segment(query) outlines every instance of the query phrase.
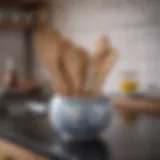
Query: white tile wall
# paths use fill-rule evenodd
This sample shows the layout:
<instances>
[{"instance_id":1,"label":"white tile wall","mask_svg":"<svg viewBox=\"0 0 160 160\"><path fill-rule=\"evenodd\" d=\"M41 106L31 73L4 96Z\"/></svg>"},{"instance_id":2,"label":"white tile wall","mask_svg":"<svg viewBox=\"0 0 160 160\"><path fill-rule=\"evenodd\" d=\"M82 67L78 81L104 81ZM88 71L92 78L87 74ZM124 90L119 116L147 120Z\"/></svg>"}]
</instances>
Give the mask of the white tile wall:
<instances>
[{"instance_id":1,"label":"white tile wall","mask_svg":"<svg viewBox=\"0 0 160 160\"><path fill-rule=\"evenodd\" d=\"M113 44L118 48L120 52L120 56L118 60L104 86L104 93L111 92L117 89L117 80L119 76L119 72L123 69L136 69L140 72L141 76L142 85L142 89L146 87L148 84L153 83L160 86L160 69L159 71L160 65L159 63L160 61L159 45L160 41L160 21L159 17L160 9L160 0L154 0L153 1L147 0L64 0L59 0L54 3L53 8L53 25L57 28L67 37L73 39L76 43L81 45L87 48L91 51L93 50L94 44L98 36L102 33L108 35L112 38Z\"/></svg>"}]
</instances>

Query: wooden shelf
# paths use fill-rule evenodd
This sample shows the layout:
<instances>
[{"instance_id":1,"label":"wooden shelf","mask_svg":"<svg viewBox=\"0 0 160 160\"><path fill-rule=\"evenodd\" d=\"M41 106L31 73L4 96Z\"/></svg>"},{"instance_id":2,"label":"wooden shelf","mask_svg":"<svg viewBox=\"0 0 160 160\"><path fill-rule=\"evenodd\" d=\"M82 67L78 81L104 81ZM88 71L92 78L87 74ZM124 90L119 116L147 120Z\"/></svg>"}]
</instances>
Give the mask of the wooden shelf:
<instances>
[{"instance_id":1,"label":"wooden shelf","mask_svg":"<svg viewBox=\"0 0 160 160\"><path fill-rule=\"evenodd\" d=\"M6 28L15 29L27 29L32 28L32 24L19 22L18 23L6 22L0 22L0 29L8 29Z\"/></svg>"},{"instance_id":2,"label":"wooden shelf","mask_svg":"<svg viewBox=\"0 0 160 160\"><path fill-rule=\"evenodd\" d=\"M144 114L159 114L160 116L160 100L154 100L142 98L130 97L117 96L112 99L112 100L115 107L119 110L123 110L123 111L139 113Z\"/></svg>"},{"instance_id":3,"label":"wooden shelf","mask_svg":"<svg viewBox=\"0 0 160 160\"><path fill-rule=\"evenodd\" d=\"M0 0L0 7L13 10L12 9L12 6L14 9L18 9L23 10L22 13L31 14L32 16L32 22L28 23L23 22L13 23L8 20L6 20L0 21L0 29L3 28L7 28L23 29L32 28L41 27L41 25L47 24L48 16L48 0L8 0L2 1Z\"/></svg>"},{"instance_id":4,"label":"wooden shelf","mask_svg":"<svg viewBox=\"0 0 160 160\"><path fill-rule=\"evenodd\" d=\"M45 0L1 0L0 2L0 6L3 7L10 7L14 6L19 7L24 7L33 5L37 5L41 4L45 2Z\"/></svg>"}]
</instances>

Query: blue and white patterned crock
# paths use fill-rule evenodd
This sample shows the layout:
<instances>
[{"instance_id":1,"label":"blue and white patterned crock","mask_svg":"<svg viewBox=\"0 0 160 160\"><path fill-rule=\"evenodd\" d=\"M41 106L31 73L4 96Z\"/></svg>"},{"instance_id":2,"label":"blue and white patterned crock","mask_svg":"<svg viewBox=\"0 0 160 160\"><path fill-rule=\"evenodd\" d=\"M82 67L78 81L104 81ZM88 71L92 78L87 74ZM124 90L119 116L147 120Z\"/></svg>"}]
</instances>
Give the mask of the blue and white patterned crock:
<instances>
[{"instance_id":1,"label":"blue and white patterned crock","mask_svg":"<svg viewBox=\"0 0 160 160\"><path fill-rule=\"evenodd\" d=\"M50 105L49 114L49 118L52 126L62 135L66 135L72 137L72 138L83 139L87 138L92 137L98 134L106 128L109 122L111 113L110 110L110 101L106 97L88 98L68 97L54 96L51 101Z\"/></svg>"}]
</instances>

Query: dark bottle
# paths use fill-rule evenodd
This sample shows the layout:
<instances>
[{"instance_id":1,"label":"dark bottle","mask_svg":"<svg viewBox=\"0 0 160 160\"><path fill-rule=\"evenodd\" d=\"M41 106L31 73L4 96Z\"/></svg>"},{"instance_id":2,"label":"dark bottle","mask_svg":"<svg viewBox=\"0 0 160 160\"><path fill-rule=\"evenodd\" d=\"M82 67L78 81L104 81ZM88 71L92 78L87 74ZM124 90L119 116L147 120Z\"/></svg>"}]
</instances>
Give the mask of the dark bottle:
<instances>
[{"instance_id":1,"label":"dark bottle","mask_svg":"<svg viewBox=\"0 0 160 160\"><path fill-rule=\"evenodd\" d=\"M15 64L13 60L9 58L9 59L6 60L6 66L4 75L3 82L4 87L10 90L10 89L13 90L17 90L19 87L19 75Z\"/></svg>"}]
</instances>

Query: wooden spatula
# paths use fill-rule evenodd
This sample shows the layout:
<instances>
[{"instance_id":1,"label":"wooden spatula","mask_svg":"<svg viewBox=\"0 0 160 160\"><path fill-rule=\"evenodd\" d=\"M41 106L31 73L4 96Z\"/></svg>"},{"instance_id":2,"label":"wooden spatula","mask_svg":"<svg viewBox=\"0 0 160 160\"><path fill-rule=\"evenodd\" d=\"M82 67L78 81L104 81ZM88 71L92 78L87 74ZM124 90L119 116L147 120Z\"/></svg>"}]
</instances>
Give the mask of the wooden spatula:
<instances>
[{"instance_id":1,"label":"wooden spatula","mask_svg":"<svg viewBox=\"0 0 160 160\"><path fill-rule=\"evenodd\" d=\"M74 87L73 83L74 79L70 76L69 69L72 65L73 68L72 63L72 59L70 59L70 63L67 63L68 57L69 59L68 54L66 54L73 46L72 42L70 40L62 39L61 42L60 47L61 45L60 52L60 56L61 70L63 74L63 78L64 77L66 82L68 86L68 95L71 95L69 96L73 95L74 91Z\"/></svg>"},{"instance_id":2,"label":"wooden spatula","mask_svg":"<svg viewBox=\"0 0 160 160\"><path fill-rule=\"evenodd\" d=\"M78 93L79 96L84 96L86 91L85 88L86 90L86 83L88 76L89 65L90 59L89 53L84 49L80 47L78 47L75 52L76 54L77 52L77 60L79 60L79 69L77 64L77 76L79 75L79 77L77 77L77 90L75 93L79 92ZM78 61L77 62L78 64Z\"/></svg>"},{"instance_id":3,"label":"wooden spatula","mask_svg":"<svg viewBox=\"0 0 160 160\"><path fill-rule=\"evenodd\" d=\"M72 82L73 96L78 96L83 95L85 83L87 76L88 64L89 56L85 50L74 45L73 44L71 41L68 48L63 54L65 67L68 74L68 76L71 82Z\"/></svg>"},{"instance_id":4,"label":"wooden spatula","mask_svg":"<svg viewBox=\"0 0 160 160\"><path fill-rule=\"evenodd\" d=\"M65 80L62 69L61 64L60 57L61 39L62 39L59 33L56 31L52 29L47 29L45 30L39 30L39 31L35 33L34 40L35 51L51 74L52 75L53 87L56 92L60 94L67 95L68 91L68 87Z\"/></svg>"},{"instance_id":5,"label":"wooden spatula","mask_svg":"<svg viewBox=\"0 0 160 160\"><path fill-rule=\"evenodd\" d=\"M95 96L97 96L101 94L101 90L104 83L104 81L108 74L115 61L117 57L117 51L113 48L112 47L110 43L109 39L108 39L103 36L99 39L96 50L95 51L91 60L91 66L92 78L90 86L90 92Z\"/></svg>"}]
</instances>

